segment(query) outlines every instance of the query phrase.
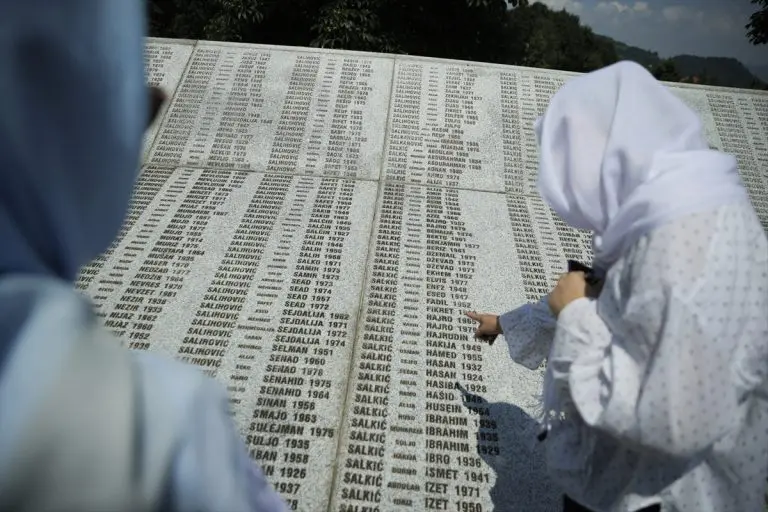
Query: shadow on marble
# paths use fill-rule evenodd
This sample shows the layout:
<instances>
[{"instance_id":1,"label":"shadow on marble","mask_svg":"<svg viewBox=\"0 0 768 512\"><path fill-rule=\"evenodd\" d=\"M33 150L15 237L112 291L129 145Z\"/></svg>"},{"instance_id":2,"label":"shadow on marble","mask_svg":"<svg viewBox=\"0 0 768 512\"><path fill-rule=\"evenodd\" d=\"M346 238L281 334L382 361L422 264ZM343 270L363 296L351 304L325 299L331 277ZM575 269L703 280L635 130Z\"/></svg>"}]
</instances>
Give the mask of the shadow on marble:
<instances>
[{"instance_id":1,"label":"shadow on marble","mask_svg":"<svg viewBox=\"0 0 768 512\"><path fill-rule=\"evenodd\" d=\"M562 496L547 475L543 449L534 438L538 429L538 422L518 406L508 403L490 403L481 396L469 392L457 383L457 388L462 394L462 402L465 407L472 409L488 409L487 419L495 422L499 431L514 432L508 438L501 436L499 455L484 453L478 449L478 454L496 475L495 484L489 493L495 512L548 512L560 510ZM482 445L478 441L478 448Z\"/></svg>"}]
</instances>

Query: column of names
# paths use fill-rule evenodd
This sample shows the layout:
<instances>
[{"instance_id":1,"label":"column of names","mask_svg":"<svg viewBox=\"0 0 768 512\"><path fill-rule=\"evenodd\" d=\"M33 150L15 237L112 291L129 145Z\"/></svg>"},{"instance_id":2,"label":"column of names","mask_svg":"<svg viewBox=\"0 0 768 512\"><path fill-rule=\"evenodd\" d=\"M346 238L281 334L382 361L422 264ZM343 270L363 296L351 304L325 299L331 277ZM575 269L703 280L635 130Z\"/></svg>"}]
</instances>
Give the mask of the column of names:
<instances>
[{"instance_id":1,"label":"column of names","mask_svg":"<svg viewBox=\"0 0 768 512\"><path fill-rule=\"evenodd\" d=\"M763 127L757 117L750 98L724 93L709 92L707 95L717 131L723 151L732 154L737 158L741 177L764 226L768 226L768 181L766 177L768 170L764 159L758 159L758 155L765 146L765 138L768 134L763 131Z\"/></svg>"},{"instance_id":2,"label":"column of names","mask_svg":"<svg viewBox=\"0 0 768 512\"><path fill-rule=\"evenodd\" d=\"M383 144L392 67L392 59L328 54L321 52L302 52L252 49L215 43L198 43L149 156L150 163L171 166L181 165L305 174L315 173L341 177L364 177L378 172Z\"/></svg>"}]
</instances>

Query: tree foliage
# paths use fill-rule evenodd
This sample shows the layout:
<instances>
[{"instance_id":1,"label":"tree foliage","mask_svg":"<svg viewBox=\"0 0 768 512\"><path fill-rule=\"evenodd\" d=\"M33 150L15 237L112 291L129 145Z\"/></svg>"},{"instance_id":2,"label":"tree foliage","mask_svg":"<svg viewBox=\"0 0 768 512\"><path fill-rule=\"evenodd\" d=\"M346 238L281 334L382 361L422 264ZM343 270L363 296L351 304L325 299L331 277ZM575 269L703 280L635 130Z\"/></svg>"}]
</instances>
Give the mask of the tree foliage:
<instances>
[{"instance_id":1,"label":"tree foliage","mask_svg":"<svg viewBox=\"0 0 768 512\"><path fill-rule=\"evenodd\" d=\"M563 10L558 12L553 11L541 3L535 3L528 6L523 6L508 13L507 37L510 43L508 63L529 66L580 72L594 70L616 62L618 58L614 43L595 35L590 28L582 26L578 17Z\"/></svg>"},{"instance_id":2,"label":"tree foliage","mask_svg":"<svg viewBox=\"0 0 768 512\"><path fill-rule=\"evenodd\" d=\"M166 37L303 46L309 46L312 41L312 28L318 18L320 9L329 2L321 0L150 0L150 34L159 37Z\"/></svg>"},{"instance_id":3,"label":"tree foliage","mask_svg":"<svg viewBox=\"0 0 768 512\"><path fill-rule=\"evenodd\" d=\"M591 29L582 25L578 17L563 10L555 12L541 2L532 3L528 0L149 0L150 34L159 37L215 40L295 46L310 46L375 52L407 54L585 72L601 68L622 59L634 60L645 66L660 80L764 88L765 84L755 78L736 60L681 56L665 60L654 54L593 33ZM768 43L768 0L752 0L761 10L754 14L748 26L750 39L756 44ZM704 70L713 69L711 78Z\"/></svg>"},{"instance_id":4,"label":"tree foliage","mask_svg":"<svg viewBox=\"0 0 768 512\"><path fill-rule=\"evenodd\" d=\"M747 36L752 44L758 45L768 43L768 0L752 0L752 3L758 6L759 10L752 14L749 22L746 26L747 31Z\"/></svg>"},{"instance_id":5,"label":"tree foliage","mask_svg":"<svg viewBox=\"0 0 768 512\"><path fill-rule=\"evenodd\" d=\"M658 80L673 82L679 82L682 78L677 69L675 62L671 59L664 59L649 68L654 77Z\"/></svg>"},{"instance_id":6,"label":"tree foliage","mask_svg":"<svg viewBox=\"0 0 768 512\"><path fill-rule=\"evenodd\" d=\"M564 11L556 12L539 3L529 5L527 0L187 0L150 0L150 29L153 36L331 48L390 53L400 53L436 57L544 67L574 71L588 71L617 61L615 46L580 25L578 17Z\"/></svg>"},{"instance_id":7,"label":"tree foliage","mask_svg":"<svg viewBox=\"0 0 768 512\"><path fill-rule=\"evenodd\" d=\"M326 3L319 12L318 21L313 27L313 45L322 47L402 53L471 60L500 61L505 57L505 38L504 28L506 4L503 0L334 0Z\"/></svg>"},{"instance_id":8,"label":"tree foliage","mask_svg":"<svg viewBox=\"0 0 768 512\"><path fill-rule=\"evenodd\" d=\"M504 0L204 0L151 0L150 33L156 36L291 45L424 55L474 60L501 61L506 57L505 18L508 3ZM512 0L515 6L528 0Z\"/></svg>"}]
</instances>

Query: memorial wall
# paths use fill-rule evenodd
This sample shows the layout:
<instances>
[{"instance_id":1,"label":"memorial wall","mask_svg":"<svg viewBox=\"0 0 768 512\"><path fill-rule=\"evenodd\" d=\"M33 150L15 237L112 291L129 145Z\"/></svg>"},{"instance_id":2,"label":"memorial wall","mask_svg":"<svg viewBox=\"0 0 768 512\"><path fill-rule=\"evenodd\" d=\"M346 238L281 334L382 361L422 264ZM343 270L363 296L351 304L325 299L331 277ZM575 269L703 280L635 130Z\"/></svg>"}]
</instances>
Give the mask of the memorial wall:
<instances>
[{"instance_id":1,"label":"memorial wall","mask_svg":"<svg viewBox=\"0 0 768 512\"><path fill-rule=\"evenodd\" d=\"M475 342L465 310L503 312L546 295L568 258L590 261L590 236L565 226L536 196L537 148L531 124L571 73L421 58L297 48L149 39L146 50L148 79L173 97L147 136L143 164L130 211L119 238L107 252L82 271L78 285L92 298L103 321L130 350L149 350L195 364L227 387L234 417L252 456L295 510L310 511L452 510L460 512L557 510L560 494L544 474L541 451L534 439L542 370L530 371L511 362L504 342L488 346ZM768 94L750 91L677 85L671 89L703 116L711 146L735 154L763 225L768 229Z\"/></svg>"}]
</instances>

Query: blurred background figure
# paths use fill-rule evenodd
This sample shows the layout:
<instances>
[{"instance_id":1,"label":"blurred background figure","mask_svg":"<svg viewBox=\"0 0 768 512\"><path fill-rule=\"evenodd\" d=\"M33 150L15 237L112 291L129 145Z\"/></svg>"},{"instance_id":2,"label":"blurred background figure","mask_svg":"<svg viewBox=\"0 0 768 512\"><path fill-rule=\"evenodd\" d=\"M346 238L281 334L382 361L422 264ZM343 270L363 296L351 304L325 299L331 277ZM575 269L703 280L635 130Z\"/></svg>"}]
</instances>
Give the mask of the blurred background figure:
<instances>
[{"instance_id":1,"label":"blurred background figure","mask_svg":"<svg viewBox=\"0 0 768 512\"><path fill-rule=\"evenodd\" d=\"M143 58L144 2L137 0L114 1L92 0L0 0L0 314L0 511L281 511L287 508L252 462L230 419L226 393L194 368L147 354L127 352L99 323L89 302L72 288L78 269L107 248L120 229L138 170L143 131L164 100L161 91L145 87Z\"/></svg>"}]
</instances>

